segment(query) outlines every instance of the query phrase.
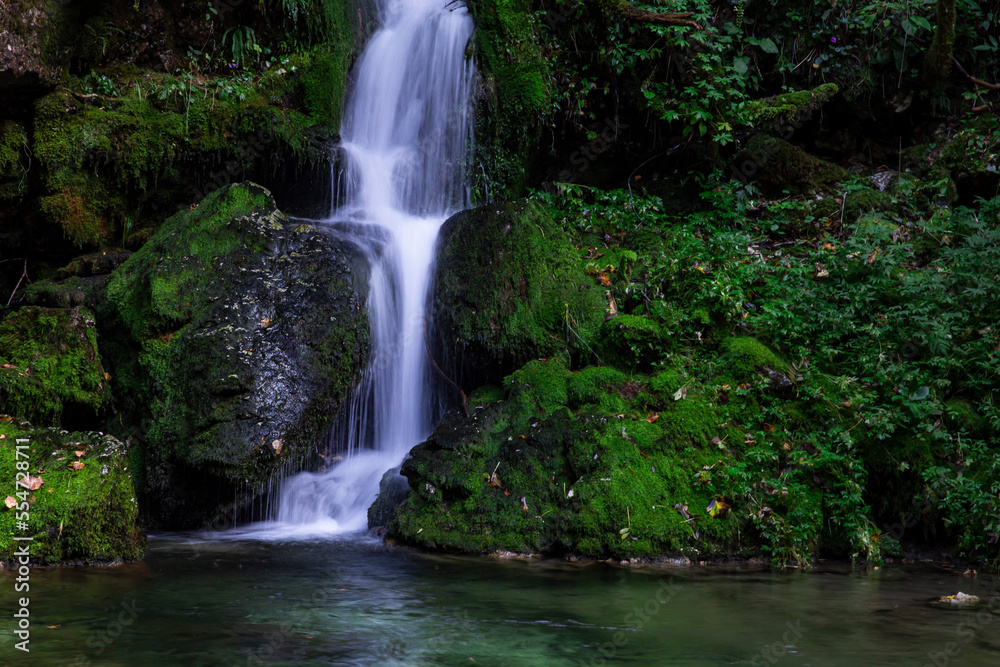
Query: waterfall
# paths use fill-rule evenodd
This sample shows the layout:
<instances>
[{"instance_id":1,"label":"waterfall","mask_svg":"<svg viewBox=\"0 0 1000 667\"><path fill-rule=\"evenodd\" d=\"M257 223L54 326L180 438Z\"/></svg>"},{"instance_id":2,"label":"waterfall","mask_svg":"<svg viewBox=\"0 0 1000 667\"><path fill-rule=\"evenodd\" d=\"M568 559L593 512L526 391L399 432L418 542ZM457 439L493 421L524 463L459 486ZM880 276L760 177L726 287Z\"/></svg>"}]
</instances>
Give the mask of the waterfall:
<instances>
[{"instance_id":1,"label":"waterfall","mask_svg":"<svg viewBox=\"0 0 1000 667\"><path fill-rule=\"evenodd\" d=\"M380 26L361 54L348 96L341 132L341 151L347 162L342 201L326 223L361 248L371 264L367 305L370 319L371 359L360 386L325 445L326 470L296 474L283 481L276 520L258 528L277 535L313 535L356 531L367 528L367 510L376 497L382 474L400 464L408 451L431 433L435 416L428 356L425 344L425 314L437 234L446 217L470 204L465 170L471 138L473 65L465 56L474 25L465 7L447 0L379 0Z\"/></svg>"}]
</instances>

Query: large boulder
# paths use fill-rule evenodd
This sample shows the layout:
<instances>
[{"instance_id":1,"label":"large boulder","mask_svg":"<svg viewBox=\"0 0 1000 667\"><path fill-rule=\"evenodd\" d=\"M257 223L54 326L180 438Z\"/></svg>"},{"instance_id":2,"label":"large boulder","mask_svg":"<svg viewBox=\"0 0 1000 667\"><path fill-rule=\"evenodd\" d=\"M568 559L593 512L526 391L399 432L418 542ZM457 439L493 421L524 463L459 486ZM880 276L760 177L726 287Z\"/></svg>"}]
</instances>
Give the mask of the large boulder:
<instances>
[{"instance_id":1,"label":"large boulder","mask_svg":"<svg viewBox=\"0 0 1000 667\"><path fill-rule=\"evenodd\" d=\"M603 292L593 287L593 281L583 271L580 256L567 233L536 203L524 200L486 206L456 214L443 225L438 255L434 299L437 342L449 367L467 388L498 382L506 375L533 358L570 355L584 348L603 320L606 304Z\"/></svg>"},{"instance_id":2,"label":"large boulder","mask_svg":"<svg viewBox=\"0 0 1000 667\"><path fill-rule=\"evenodd\" d=\"M328 430L368 360L368 324L363 299L355 282L364 269L351 247L314 226L291 221L277 210L268 190L248 182L225 187L209 195L199 206L171 217L148 243L113 273L107 288L104 341L109 351L120 408L140 433L139 484L153 526L201 525L236 495L250 503L283 470L301 465Z\"/></svg>"}]
</instances>

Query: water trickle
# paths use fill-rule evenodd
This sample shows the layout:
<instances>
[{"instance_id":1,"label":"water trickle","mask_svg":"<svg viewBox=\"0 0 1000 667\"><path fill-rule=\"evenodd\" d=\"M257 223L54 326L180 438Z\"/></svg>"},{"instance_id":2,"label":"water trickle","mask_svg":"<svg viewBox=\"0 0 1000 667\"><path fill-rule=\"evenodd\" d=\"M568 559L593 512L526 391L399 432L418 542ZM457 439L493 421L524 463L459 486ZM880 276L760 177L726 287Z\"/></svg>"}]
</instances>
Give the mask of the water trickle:
<instances>
[{"instance_id":1,"label":"water trickle","mask_svg":"<svg viewBox=\"0 0 1000 667\"><path fill-rule=\"evenodd\" d=\"M447 216L469 205L466 166L471 141L473 65L464 55L474 26L465 7L445 0L378 0L381 25L363 51L355 70L354 86L349 92L341 134L346 166L343 202L327 222L361 249L371 265L367 302L371 329L371 361L358 390L324 448L325 470L297 474L283 481L276 522L255 525L254 532L262 536L302 536L357 531L367 528L367 509L376 497L382 473L399 465L409 450L429 435L435 418L425 334L425 312L437 233Z\"/></svg>"}]
</instances>

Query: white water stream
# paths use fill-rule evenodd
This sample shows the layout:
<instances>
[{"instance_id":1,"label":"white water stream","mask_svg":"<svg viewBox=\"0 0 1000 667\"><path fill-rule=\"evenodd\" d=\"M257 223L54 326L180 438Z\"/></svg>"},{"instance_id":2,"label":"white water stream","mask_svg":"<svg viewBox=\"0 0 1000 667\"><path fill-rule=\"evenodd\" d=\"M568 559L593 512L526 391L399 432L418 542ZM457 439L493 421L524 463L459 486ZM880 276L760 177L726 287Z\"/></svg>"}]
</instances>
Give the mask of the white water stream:
<instances>
[{"instance_id":1,"label":"white water stream","mask_svg":"<svg viewBox=\"0 0 1000 667\"><path fill-rule=\"evenodd\" d=\"M440 226L449 215L468 206L469 198L465 169L470 143L474 66L465 54L474 25L464 6L444 0L378 0L381 25L364 50L354 72L354 84L348 95L341 135L341 147L347 161L344 202L328 222L360 247L372 265L367 302L371 332L371 361L358 390L327 444L327 470L302 473L284 479L278 501L277 520L254 525L247 531L261 537L302 537L358 531L367 528L367 509L376 498L382 474L400 464L408 451L431 433L434 416L431 370L425 345L425 313L436 240Z\"/></svg>"}]
</instances>

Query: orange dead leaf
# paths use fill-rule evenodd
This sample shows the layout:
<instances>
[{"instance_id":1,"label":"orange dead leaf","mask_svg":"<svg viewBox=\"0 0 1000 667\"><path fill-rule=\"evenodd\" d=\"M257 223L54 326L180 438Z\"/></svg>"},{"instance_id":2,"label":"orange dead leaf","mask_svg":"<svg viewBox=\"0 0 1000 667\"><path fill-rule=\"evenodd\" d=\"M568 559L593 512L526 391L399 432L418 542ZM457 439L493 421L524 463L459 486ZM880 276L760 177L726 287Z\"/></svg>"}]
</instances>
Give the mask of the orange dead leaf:
<instances>
[{"instance_id":1,"label":"orange dead leaf","mask_svg":"<svg viewBox=\"0 0 1000 667\"><path fill-rule=\"evenodd\" d=\"M495 471L487 480L489 485L496 488L501 488L501 483Z\"/></svg>"},{"instance_id":2,"label":"orange dead leaf","mask_svg":"<svg viewBox=\"0 0 1000 667\"><path fill-rule=\"evenodd\" d=\"M17 506L17 500L13 497L8 495L5 499L5 505L9 510Z\"/></svg>"},{"instance_id":3,"label":"orange dead leaf","mask_svg":"<svg viewBox=\"0 0 1000 667\"><path fill-rule=\"evenodd\" d=\"M16 481L18 485L30 491L34 491L40 488L44 484L44 480L40 477L39 477L29 475Z\"/></svg>"},{"instance_id":4,"label":"orange dead leaf","mask_svg":"<svg viewBox=\"0 0 1000 667\"><path fill-rule=\"evenodd\" d=\"M71 465L71 467L75 470L79 470L83 468L85 464L81 461L74 461Z\"/></svg>"},{"instance_id":5,"label":"orange dead leaf","mask_svg":"<svg viewBox=\"0 0 1000 667\"><path fill-rule=\"evenodd\" d=\"M872 251L868 257L867 262L869 265L874 263L878 254L879 250L877 248Z\"/></svg>"},{"instance_id":6,"label":"orange dead leaf","mask_svg":"<svg viewBox=\"0 0 1000 667\"><path fill-rule=\"evenodd\" d=\"M651 413L647 416L646 421L649 423L653 423L659 419L659 415L655 413Z\"/></svg>"},{"instance_id":7,"label":"orange dead leaf","mask_svg":"<svg viewBox=\"0 0 1000 667\"><path fill-rule=\"evenodd\" d=\"M603 286L610 287L612 283L608 274L604 272L599 272L597 275L598 280Z\"/></svg>"},{"instance_id":8,"label":"orange dead leaf","mask_svg":"<svg viewBox=\"0 0 1000 667\"><path fill-rule=\"evenodd\" d=\"M80 457L84 456L86 452L82 450L75 450L74 452L75 456Z\"/></svg>"}]
</instances>

